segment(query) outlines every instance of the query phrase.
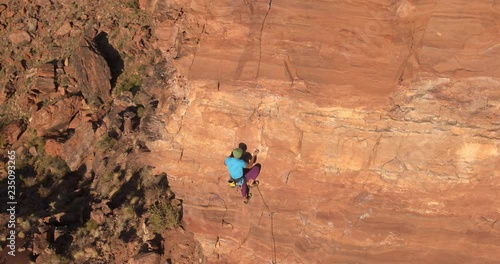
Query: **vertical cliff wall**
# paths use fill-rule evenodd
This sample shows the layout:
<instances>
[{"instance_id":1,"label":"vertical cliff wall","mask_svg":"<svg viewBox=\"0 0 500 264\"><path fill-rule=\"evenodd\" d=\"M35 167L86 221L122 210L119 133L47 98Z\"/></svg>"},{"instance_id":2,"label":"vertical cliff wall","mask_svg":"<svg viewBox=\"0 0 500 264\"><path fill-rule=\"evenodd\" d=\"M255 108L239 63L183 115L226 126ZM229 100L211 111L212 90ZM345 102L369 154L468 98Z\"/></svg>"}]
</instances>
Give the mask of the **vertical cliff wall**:
<instances>
[{"instance_id":1,"label":"vertical cliff wall","mask_svg":"<svg viewBox=\"0 0 500 264\"><path fill-rule=\"evenodd\" d=\"M397 263L484 263L500 259L499 201L500 169L500 66L500 4L495 1L383 1L302 1L286 0L256 1L194 0L187 3L174 3L183 15L177 23L160 23L155 33L164 56L174 57L179 74L188 80L176 94L183 102L166 122L164 138L146 145L151 152L141 157L161 171L167 171L172 188L184 202L184 221L204 247L204 253L211 263ZM243 204L240 195L226 184L228 176L222 160L240 142L261 150L258 161L262 164L261 183L249 204ZM159 11L168 5L160 1L141 1L141 8Z\"/></svg>"}]
</instances>

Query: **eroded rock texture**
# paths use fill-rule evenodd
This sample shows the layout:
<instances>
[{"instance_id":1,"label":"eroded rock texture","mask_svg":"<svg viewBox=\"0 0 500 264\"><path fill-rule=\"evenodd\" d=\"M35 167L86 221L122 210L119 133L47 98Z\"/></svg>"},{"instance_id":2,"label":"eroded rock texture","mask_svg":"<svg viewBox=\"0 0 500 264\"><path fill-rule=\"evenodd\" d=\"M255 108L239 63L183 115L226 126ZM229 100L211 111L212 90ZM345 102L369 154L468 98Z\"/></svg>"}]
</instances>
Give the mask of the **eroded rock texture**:
<instances>
[{"instance_id":1,"label":"eroded rock texture","mask_svg":"<svg viewBox=\"0 0 500 264\"><path fill-rule=\"evenodd\" d=\"M166 173L151 175L148 163L138 163L134 156L148 150L143 141L156 140L165 133L165 118L176 109L176 102L182 100L183 89L173 74L176 68L152 46L156 40L151 34L155 19L139 9L137 1L13 1L0 2L0 33L3 41L0 47L0 154L0 193L6 194L16 186L16 194L0 195L0 204L15 199L16 205L15 234L8 211L0 211L0 234L11 234L15 241L15 252L5 235L0 235L0 263L204 263L204 257L191 232L179 226L182 203L169 187ZM174 22L174 16L165 18ZM179 91L164 86L171 85Z\"/></svg>"},{"instance_id":2,"label":"eroded rock texture","mask_svg":"<svg viewBox=\"0 0 500 264\"><path fill-rule=\"evenodd\" d=\"M205 255L214 263L381 263L483 263L499 260L500 242L498 190L500 173L499 99L500 95L499 4L494 1L282 1L254 1L194 0L182 7L189 12L180 24L161 26L157 32L160 48L166 56L175 53L178 70L189 79L185 103L177 108L166 125L168 135L147 145L150 152L141 156L160 171L168 171L173 188L184 201L184 219L204 248ZM244 205L239 194L227 186L228 175L222 161L238 142L245 142L251 150L258 147L261 151L258 161L262 164L261 183L249 204ZM141 3L150 10L162 1Z\"/></svg>"},{"instance_id":3,"label":"eroded rock texture","mask_svg":"<svg viewBox=\"0 0 500 264\"><path fill-rule=\"evenodd\" d=\"M111 77L111 73L106 61L95 49L94 44L83 39L80 44L80 48L75 52L71 58L74 62L68 71L77 77L78 83L82 93L88 103L90 104L99 106L109 98L111 87L110 81Z\"/></svg>"}]
</instances>

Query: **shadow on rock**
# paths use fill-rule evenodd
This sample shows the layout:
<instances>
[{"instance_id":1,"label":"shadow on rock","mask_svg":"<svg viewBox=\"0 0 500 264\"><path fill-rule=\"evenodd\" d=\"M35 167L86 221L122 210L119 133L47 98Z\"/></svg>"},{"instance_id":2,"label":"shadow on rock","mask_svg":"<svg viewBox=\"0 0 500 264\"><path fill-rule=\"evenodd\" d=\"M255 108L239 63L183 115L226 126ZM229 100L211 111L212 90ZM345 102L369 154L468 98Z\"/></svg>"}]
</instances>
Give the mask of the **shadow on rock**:
<instances>
[{"instance_id":1,"label":"shadow on rock","mask_svg":"<svg viewBox=\"0 0 500 264\"><path fill-rule=\"evenodd\" d=\"M124 68L124 62L119 53L108 41L108 34L105 32L100 32L94 39L98 50L107 62L110 68L112 77L111 80L111 86L115 88L117 78L122 72Z\"/></svg>"},{"instance_id":2,"label":"shadow on rock","mask_svg":"<svg viewBox=\"0 0 500 264\"><path fill-rule=\"evenodd\" d=\"M131 241L133 241L139 238L137 235L137 231L136 228L132 227L130 229L121 231L119 235L119 239L120 239L127 243Z\"/></svg>"},{"instance_id":3,"label":"shadow on rock","mask_svg":"<svg viewBox=\"0 0 500 264\"><path fill-rule=\"evenodd\" d=\"M144 201L144 191L142 187L139 190L137 187L142 185L141 176L141 171L136 171L127 182L123 184L120 188L113 196L109 202L108 205L112 210L119 207L124 204L129 203L133 196L139 197L139 201ZM142 202L136 205L135 209L137 215L141 215L144 211L143 206L144 208L144 203Z\"/></svg>"}]
</instances>

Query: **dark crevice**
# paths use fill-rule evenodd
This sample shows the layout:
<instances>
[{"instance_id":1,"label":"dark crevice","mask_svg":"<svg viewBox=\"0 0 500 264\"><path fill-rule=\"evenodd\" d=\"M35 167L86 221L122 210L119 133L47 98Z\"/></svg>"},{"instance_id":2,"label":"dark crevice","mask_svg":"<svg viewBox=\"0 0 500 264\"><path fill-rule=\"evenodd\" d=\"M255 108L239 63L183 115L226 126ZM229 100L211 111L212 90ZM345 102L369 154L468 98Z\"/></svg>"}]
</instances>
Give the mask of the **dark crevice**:
<instances>
[{"instance_id":1,"label":"dark crevice","mask_svg":"<svg viewBox=\"0 0 500 264\"><path fill-rule=\"evenodd\" d=\"M119 235L119 239L120 239L126 243L133 241L139 238L136 234L137 232L137 230L133 227L129 228L131 229L126 230L122 230Z\"/></svg>"},{"instance_id":2,"label":"dark crevice","mask_svg":"<svg viewBox=\"0 0 500 264\"><path fill-rule=\"evenodd\" d=\"M117 79L122 72L124 68L124 62L119 53L108 41L108 34L105 32L101 32L93 39L96 44L97 48L100 53L105 59L111 71L112 78L111 79L111 85L113 89L116 84Z\"/></svg>"},{"instance_id":3,"label":"dark crevice","mask_svg":"<svg viewBox=\"0 0 500 264\"><path fill-rule=\"evenodd\" d=\"M260 68L262 56L262 39L264 26L272 6L272 0L269 0L268 7L268 9L262 22L260 31L259 42L259 58L257 72L256 78L258 78L260 72Z\"/></svg>"}]
</instances>

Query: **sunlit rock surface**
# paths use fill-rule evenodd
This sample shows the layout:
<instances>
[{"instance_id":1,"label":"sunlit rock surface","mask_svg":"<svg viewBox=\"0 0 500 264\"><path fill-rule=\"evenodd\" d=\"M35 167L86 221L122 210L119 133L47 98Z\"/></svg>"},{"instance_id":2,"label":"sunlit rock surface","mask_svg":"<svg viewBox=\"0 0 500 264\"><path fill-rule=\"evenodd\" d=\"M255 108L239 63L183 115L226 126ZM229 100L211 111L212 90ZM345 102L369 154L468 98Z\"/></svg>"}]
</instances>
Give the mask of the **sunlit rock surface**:
<instances>
[{"instance_id":1,"label":"sunlit rock surface","mask_svg":"<svg viewBox=\"0 0 500 264\"><path fill-rule=\"evenodd\" d=\"M146 143L150 152L140 156L159 172L166 171L177 197L183 199L184 221L201 244L210 263L401 263L485 263L500 260L500 204L498 200L500 180L500 45L500 4L493 1L271 1L214 1L193 0L188 3L174 2L184 14L178 22L162 24L155 32L164 56L174 56L178 74L187 80L184 90L175 91L183 101L165 123L166 133L162 139ZM259 189L253 189L253 199L245 206L239 193L227 185L228 174L222 161L240 141L261 150L258 160L262 165ZM162 1L140 1L147 10L157 10L168 5Z\"/></svg>"}]
</instances>

